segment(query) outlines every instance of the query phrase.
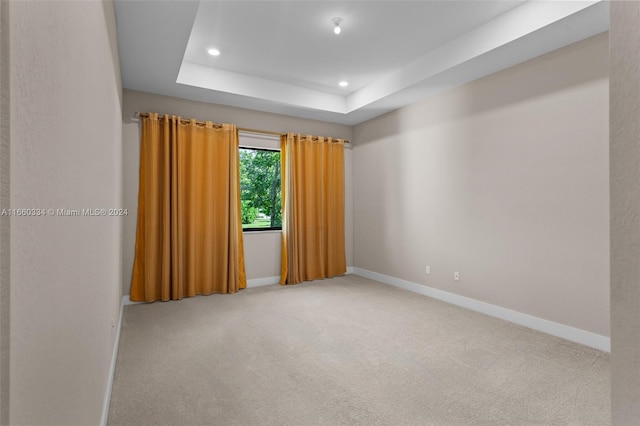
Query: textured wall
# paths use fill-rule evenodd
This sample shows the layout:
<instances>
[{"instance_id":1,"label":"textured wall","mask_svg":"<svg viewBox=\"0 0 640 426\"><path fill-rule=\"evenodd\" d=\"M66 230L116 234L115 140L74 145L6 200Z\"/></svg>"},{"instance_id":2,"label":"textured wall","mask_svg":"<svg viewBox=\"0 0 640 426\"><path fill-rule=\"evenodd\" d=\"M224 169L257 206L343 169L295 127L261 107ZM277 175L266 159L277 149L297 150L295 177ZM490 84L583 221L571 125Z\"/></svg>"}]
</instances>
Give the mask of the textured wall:
<instances>
[{"instance_id":1,"label":"textured wall","mask_svg":"<svg viewBox=\"0 0 640 426\"><path fill-rule=\"evenodd\" d=\"M9 357L10 283L10 267L9 263L10 257L10 225L8 216L0 216L0 425L8 424L9 418ZM10 156L9 149L10 130L9 115L9 27L9 2L0 2L0 211L9 207L9 198L10 188L9 179L10 175L9 160Z\"/></svg>"},{"instance_id":2,"label":"textured wall","mask_svg":"<svg viewBox=\"0 0 640 426\"><path fill-rule=\"evenodd\" d=\"M610 90L610 171L611 193L611 311L612 364L612 412L614 425L636 425L640 423L640 125L640 25L640 2L613 1L610 7L610 55L611 67Z\"/></svg>"},{"instance_id":3,"label":"textured wall","mask_svg":"<svg viewBox=\"0 0 640 426\"><path fill-rule=\"evenodd\" d=\"M354 230L355 252L354 266L450 292L605 336L609 334L608 86L608 35L602 34L356 126L354 130ZM460 271L461 281L453 281L453 271ZM431 266L431 275L425 275L425 265Z\"/></svg>"},{"instance_id":4,"label":"textured wall","mask_svg":"<svg viewBox=\"0 0 640 426\"><path fill-rule=\"evenodd\" d=\"M11 2L9 21L11 37L10 56L11 208L56 209L111 208L120 206L122 195L121 175L122 149L121 91L117 58L115 16L113 3L53 1L49 2ZM121 297L121 219L117 217L64 217L49 215L38 217L11 217L11 246L10 398L9 411L10 424L100 424L102 416L115 339L112 321L118 320Z\"/></svg>"},{"instance_id":5,"label":"textured wall","mask_svg":"<svg viewBox=\"0 0 640 426\"><path fill-rule=\"evenodd\" d=\"M217 122L232 123L240 127L281 132L295 132L352 139L352 128L349 126L287 116L174 98L129 90L125 90L123 112L124 196L124 206L129 209L129 214L125 219L123 233L123 294L129 294L135 249L135 242L138 187L140 127L138 122L132 122L131 118L135 112L150 112L167 113ZM280 276L280 263L281 233L244 233L244 239L247 279L255 279ZM351 152L348 148L345 152L345 207L347 264L351 267L353 259L353 210Z\"/></svg>"}]
</instances>

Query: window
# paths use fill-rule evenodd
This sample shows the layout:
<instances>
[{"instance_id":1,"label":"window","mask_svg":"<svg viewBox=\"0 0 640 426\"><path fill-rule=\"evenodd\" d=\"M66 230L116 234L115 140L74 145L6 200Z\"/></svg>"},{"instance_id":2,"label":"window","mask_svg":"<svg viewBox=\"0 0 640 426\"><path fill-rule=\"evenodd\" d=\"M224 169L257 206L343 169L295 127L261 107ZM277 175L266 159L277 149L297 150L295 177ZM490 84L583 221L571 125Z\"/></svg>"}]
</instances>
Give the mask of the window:
<instances>
[{"instance_id":1,"label":"window","mask_svg":"<svg viewBox=\"0 0 640 426\"><path fill-rule=\"evenodd\" d=\"M242 226L244 231L278 230L282 229L281 173L280 158L280 151L260 148L244 148L239 148L240 162L241 194Z\"/></svg>"}]
</instances>

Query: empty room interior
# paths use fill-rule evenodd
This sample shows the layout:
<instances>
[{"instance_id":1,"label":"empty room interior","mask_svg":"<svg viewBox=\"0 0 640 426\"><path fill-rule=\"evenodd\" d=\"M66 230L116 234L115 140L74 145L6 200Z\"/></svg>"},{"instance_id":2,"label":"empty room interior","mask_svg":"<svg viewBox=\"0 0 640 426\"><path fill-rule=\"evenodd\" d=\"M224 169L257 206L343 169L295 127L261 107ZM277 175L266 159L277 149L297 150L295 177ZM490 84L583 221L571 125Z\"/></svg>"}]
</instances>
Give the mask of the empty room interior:
<instances>
[{"instance_id":1,"label":"empty room interior","mask_svg":"<svg viewBox=\"0 0 640 426\"><path fill-rule=\"evenodd\" d=\"M178 1L168 0L12 1L0 1L0 425L500 425L640 425L640 98L640 1Z\"/></svg>"}]
</instances>

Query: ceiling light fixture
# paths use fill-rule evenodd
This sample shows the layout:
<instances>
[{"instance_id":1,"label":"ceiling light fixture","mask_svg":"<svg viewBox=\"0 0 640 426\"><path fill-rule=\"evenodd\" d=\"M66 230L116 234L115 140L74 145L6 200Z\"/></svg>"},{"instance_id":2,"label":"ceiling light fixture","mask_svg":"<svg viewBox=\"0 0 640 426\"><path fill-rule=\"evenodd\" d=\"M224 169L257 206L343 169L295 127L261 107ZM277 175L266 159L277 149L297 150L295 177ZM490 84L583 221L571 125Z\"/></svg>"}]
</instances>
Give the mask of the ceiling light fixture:
<instances>
[{"instance_id":1,"label":"ceiling light fixture","mask_svg":"<svg viewBox=\"0 0 640 426\"><path fill-rule=\"evenodd\" d=\"M347 87L349 83L348 82L343 80L344 81L340 81L339 84L340 87Z\"/></svg>"},{"instance_id":2,"label":"ceiling light fixture","mask_svg":"<svg viewBox=\"0 0 640 426\"><path fill-rule=\"evenodd\" d=\"M331 20L334 26L333 32L337 35L341 33L341 28L340 26L343 20L339 17L336 17Z\"/></svg>"},{"instance_id":3,"label":"ceiling light fixture","mask_svg":"<svg viewBox=\"0 0 640 426\"><path fill-rule=\"evenodd\" d=\"M214 56L219 56L221 52L218 49L214 48L209 48L207 51L209 55Z\"/></svg>"}]
</instances>

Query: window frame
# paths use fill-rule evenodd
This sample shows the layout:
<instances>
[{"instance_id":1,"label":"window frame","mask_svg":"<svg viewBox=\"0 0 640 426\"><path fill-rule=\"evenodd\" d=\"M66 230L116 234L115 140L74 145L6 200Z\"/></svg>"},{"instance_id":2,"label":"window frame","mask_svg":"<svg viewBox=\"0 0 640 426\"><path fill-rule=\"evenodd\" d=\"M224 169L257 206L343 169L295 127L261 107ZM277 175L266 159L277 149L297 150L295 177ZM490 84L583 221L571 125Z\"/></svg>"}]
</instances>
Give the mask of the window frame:
<instances>
[{"instance_id":1,"label":"window frame","mask_svg":"<svg viewBox=\"0 0 640 426\"><path fill-rule=\"evenodd\" d=\"M242 226L243 233L246 232L254 233L259 232L282 232L282 225L278 227L265 227L255 228L257 227L250 228ZM272 152L276 152L281 153L280 149L264 147L253 146L248 144L244 144L240 143L238 149L238 153L242 149L258 151ZM282 180L281 178L280 197L282 197Z\"/></svg>"}]
</instances>

